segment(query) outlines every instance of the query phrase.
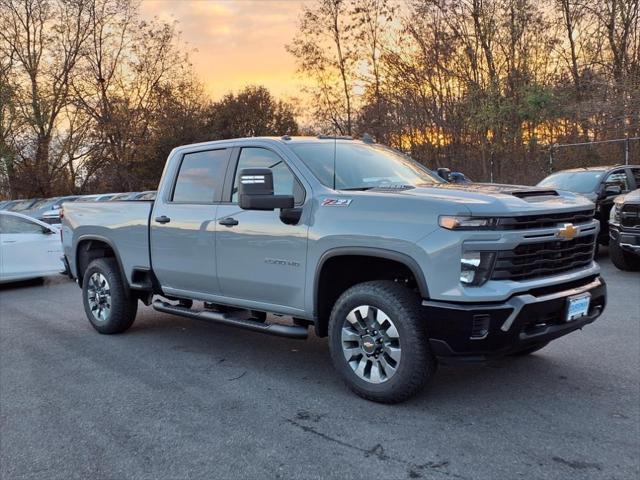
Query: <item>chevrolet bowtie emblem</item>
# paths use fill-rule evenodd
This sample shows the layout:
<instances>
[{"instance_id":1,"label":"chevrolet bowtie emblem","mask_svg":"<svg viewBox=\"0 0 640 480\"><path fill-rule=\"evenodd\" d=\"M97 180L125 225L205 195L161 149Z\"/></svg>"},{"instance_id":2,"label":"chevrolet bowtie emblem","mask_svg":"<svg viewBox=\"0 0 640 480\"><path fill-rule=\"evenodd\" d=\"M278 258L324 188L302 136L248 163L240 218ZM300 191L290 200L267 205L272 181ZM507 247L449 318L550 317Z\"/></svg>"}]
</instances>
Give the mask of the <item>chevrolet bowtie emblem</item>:
<instances>
[{"instance_id":1,"label":"chevrolet bowtie emblem","mask_svg":"<svg viewBox=\"0 0 640 480\"><path fill-rule=\"evenodd\" d=\"M563 226L556 234L557 237L566 240L571 240L577 236L579 229L575 227L570 223L568 223L563 225Z\"/></svg>"}]
</instances>

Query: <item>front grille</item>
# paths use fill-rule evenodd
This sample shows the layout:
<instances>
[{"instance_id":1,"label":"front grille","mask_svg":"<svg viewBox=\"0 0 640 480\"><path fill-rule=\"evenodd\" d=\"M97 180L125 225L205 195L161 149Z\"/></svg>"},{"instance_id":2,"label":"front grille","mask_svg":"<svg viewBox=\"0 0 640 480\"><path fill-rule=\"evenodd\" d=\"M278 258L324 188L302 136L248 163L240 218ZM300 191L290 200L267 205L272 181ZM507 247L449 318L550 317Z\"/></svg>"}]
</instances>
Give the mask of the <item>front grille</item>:
<instances>
[{"instance_id":1,"label":"front grille","mask_svg":"<svg viewBox=\"0 0 640 480\"><path fill-rule=\"evenodd\" d=\"M620 212L620 222L622 227L631 228L640 228L640 205L629 204L623 206Z\"/></svg>"},{"instance_id":2,"label":"front grille","mask_svg":"<svg viewBox=\"0 0 640 480\"><path fill-rule=\"evenodd\" d=\"M590 222L594 216L594 209L564 213L540 215L533 215L513 217L503 217L498 219L498 229L503 230L513 230L530 229L554 227L559 224L570 223L577 224Z\"/></svg>"},{"instance_id":3,"label":"front grille","mask_svg":"<svg viewBox=\"0 0 640 480\"><path fill-rule=\"evenodd\" d=\"M514 250L498 251L493 271L491 276L491 280L522 280L551 275L588 266L593 258L595 243L595 235L590 235L573 239L569 241L557 240L533 243L525 243L518 245Z\"/></svg>"}]
</instances>

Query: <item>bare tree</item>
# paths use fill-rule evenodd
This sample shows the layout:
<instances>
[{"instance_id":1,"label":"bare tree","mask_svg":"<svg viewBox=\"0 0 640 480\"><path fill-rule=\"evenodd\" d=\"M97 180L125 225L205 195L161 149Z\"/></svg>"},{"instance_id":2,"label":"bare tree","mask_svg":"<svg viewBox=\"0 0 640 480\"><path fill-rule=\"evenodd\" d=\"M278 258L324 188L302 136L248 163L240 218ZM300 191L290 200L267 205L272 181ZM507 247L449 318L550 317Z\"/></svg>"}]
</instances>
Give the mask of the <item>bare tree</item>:
<instances>
[{"instance_id":1,"label":"bare tree","mask_svg":"<svg viewBox=\"0 0 640 480\"><path fill-rule=\"evenodd\" d=\"M51 163L50 151L53 137L59 125L60 115L68 103L71 75L81 57L83 46L90 32L90 25L86 14L90 0L76 0L72 2L49 2L45 0L0 0L0 39L4 51L10 53L14 60L12 74L18 78L16 99L17 113L33 133L33 139L19 145L19 168L33 178L33 186L28 189L44 197L51 192L51 181L60 165Z\"/></svg>"},{"instance_id":2,"label":"bare tree","mask_svg":"<svg viewBox=\"0 0 640 480\"><path fill-rule=\"evenodd\" d=\"M355 70L357 57L353 45L352 30L353 26L347 14L347 5L345 0L321 0L310 6L305 5L299 24L299 32L286 49L297 58L299 71L315 81L315 87L308 92L312 98L312 103L320 119L327 122L341 134L351 135L353 131L354 109L354 82L356 78Z\"/></svg>"}]
</instances>

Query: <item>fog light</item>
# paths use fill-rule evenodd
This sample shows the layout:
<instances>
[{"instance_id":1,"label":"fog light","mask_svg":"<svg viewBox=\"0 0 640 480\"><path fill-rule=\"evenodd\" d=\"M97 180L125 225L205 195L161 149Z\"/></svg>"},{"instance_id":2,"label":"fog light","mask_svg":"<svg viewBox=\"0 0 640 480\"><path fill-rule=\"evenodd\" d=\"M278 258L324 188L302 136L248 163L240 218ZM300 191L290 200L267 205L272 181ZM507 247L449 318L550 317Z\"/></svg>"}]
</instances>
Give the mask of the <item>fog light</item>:
<instances>
[{"instance_id":1,"label":"fog light","mask_svg":"<svg viewBox=\"0 0 640 480\"><path fill-rule=\"evenodd\" d=\"M478 286L481 285L487 281L493 266L495 256L495 252L465 252L462 256L461 261L460 282L466 285Z\"/></svg>"}]
</instances>

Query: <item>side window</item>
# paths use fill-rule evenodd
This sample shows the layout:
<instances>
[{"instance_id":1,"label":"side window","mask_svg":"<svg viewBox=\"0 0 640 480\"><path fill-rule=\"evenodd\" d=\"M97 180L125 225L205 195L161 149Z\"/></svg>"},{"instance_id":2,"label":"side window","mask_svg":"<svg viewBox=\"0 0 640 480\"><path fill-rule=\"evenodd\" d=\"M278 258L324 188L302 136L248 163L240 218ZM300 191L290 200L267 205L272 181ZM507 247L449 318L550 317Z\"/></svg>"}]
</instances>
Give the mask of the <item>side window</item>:
<instances>
[{"instance_id":1,"label":"side window","mask_svg":"<svg viewBox=\"0 0 640 480\"><path fill-rule=\"evenodd\" d=\"M171 201L183 203L212 203L220 197L224 180L224 176L227 165L228 149L219 149L185 154L182 161L176 180Z\"/></svg>"},{"instance_id":2,"label":"side window","mask_svg":"<svg viewBox=\"0 0 640 480\"><path fill-rule=\"evenodd\" d=\"M633 168L631 169L634 180L635 178L636 189L640 189L640 168Z\"/></svg>"},{"instance_id":3,"label":"side window","mask_svg":"<svg viewBox=\"0 0 640 480\"><path fill-rule=\"evenodd\" d=\"M605 183L605 188L616 185L620 187L623 192L626 192L630 190L628 177L626 171L617 171L612 173L606 178Z\"/></svg>"},{"instance_id":4,"label":"side window","mask_svg":"<svg viewBox=\"0 0 640 480\"><path fill-rule=\"evenodd\" d=\"M232 199L234 203L238 201L238 185L239 181L238 174L242 169L251 168L269 168L273 171L274 190L274 194L279 195L294 195L295 203L300 204L304 199L304 191L285 162L278 155L271 151L263 148L253 147L246 147L241 150L235 175Z\"/></svg>"},{"instance_id":5,"label":"side window","mask_svg":"<svg viewBox=\"0 0 640 480\"><path fill-rule=\"evenodd\" d=\"M0 233L7 234L26 234L43 233L43 227L33 222L21 218L8 215L0 215Z\"/></svg>"}]
</instances>

